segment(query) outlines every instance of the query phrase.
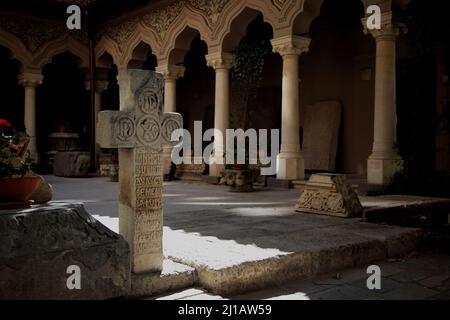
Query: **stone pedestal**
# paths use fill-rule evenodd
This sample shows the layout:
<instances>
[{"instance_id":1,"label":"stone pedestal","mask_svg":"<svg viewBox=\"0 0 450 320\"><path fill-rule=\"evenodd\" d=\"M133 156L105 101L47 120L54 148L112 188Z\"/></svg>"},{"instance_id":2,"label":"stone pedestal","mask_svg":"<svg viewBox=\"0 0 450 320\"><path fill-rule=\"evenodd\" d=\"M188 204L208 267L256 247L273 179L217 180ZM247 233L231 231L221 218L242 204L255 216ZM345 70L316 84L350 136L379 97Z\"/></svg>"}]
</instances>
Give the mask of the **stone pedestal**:
<instances>
[{"instance_id":1,"label":"stone pedestal","mask_svg":"<svg viewBox=\"0 0 450 320\"><path fill-rule=\"evenodd\" d=\"M250 170L225 170L226 183L230 188L230 192L253 192L253 172Z\"/></svg>"},{"instance_id":2,"label":"stone pedestal","mask_svg":"<svg viewBox=\"0 0 450 320\"><path fill-rule=\"evenodd\" d=\"M190 157L186 162L177 166L175 175L176 179L190 181L203 181L203 176L207 170L207 165L203 162L203 158Z\"/></svg>"},{"instance_id":3,"label":"stone pedestal","mask_svg":"<svg viewBox=\"0 0 450 320\"><path fill-rule=\"evenodd\" d=\"M89 174L90 162L90 154L87 152L57 152L55 156L54 162L53 169L55 176L62 177L85 177Z\"/></svg>"},{"instance_id":4,"label":"stone pedestal","mask_svg":"<svg viewBox=\"0 0 450 320\"><path fill-rule=\"evenodd\" d=\"M307 213L312 213L332 216L348 218L358 217L362 216L363 209L356 192L347 184L345 175L323 174L317 174L311 176L304 191L301 195L295 211Z\"/></svg>"},{"instance_id":5,"label":"stone pedestal","mask_svg":"<svg viewBox=\"0 0 450 320\"><path fill-rule=\"evenodd\" d=\"M49 170L53 170L55 156L57 152L66 152L79 151L80 149L79 145L80 135L77 133L51 133L48 137L49 145L48 150L46 154L46 164Z\"/></svg>"},{"instance_id":6,"label":"stone pedestal","mask_svg":"<svg viewBox=\"0 0 450 320\"><path fill-rule=\"evenodd\" d=\"M0 211L0 299L106 299L126 296L130 289L130 266L129 261L130 253L128 245L122 237L112 232L89 215L84 209L82 205L54 205L22 210ZM67 285L68 279L72 274L67 271L70 266L75 266L79 267L81 277L80 282L81 290L70 290Z\"/></svg>"},{"instance_id":7,"label":"stone pedestal","mask_svg":"<svg viewBox=\"0 0 450 320\"><path fill-rule=\"evenodd\" d=\"M99 157L99 170L100 176L105 177L111 177L116 172L118 172L119 168L118 159L118 155L106 154L100 154Z\"/></svg>"}]
</instances>

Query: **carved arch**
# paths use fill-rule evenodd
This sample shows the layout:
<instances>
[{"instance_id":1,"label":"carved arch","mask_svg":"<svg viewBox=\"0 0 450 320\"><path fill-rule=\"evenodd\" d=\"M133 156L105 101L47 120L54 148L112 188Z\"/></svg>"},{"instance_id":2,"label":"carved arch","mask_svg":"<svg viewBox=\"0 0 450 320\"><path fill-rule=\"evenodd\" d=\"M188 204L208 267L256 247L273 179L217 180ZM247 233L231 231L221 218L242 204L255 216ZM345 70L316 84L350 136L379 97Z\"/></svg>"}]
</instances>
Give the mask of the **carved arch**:
<instances>
[{"instance_id":1,"label":"carved arch","mask_svg":"<svg viewBox=\"0 0 450 320\"><path fill-rule=\"evenodd\" d=\"M12 34L0 28L0 44L6 48L11 51L11 58L19 61L25 69L31 67L33 56L28 50L19 38Z\"/></svg>"},{"instance_id":2,"label":"carved arch","mask_svg":"<svg viewBox=\"0 0 450 320\"><path fill-rule=\"evenodd\" d=\"M176 42L179 37L185 30L189 29L196 30L200 34L200 38L205 41L209 49L211 42L211 31L206 21L203 16L196 12L191 11L188 7L184 7L182 11L175 21L172 23L172 27L167 31L166 36L163 42L162 49L162 57L161 61L167 62L171 53L176 47Z\"/></svg>"},{"instance_id":3,"label":"carved arch","mask_svg":"<svg viewBox=\"0 0 450 320\"><path fill-rule=\"evenodd\" d=\"M231 32L233 22L246 11L252 11L261 13L263 16L264 22L269 23L274 31L276 28L278 19L276 9L277 8L268 1L252 0L243 1L241 0L232 0L225 8L217 23L212 35L214 47L218 47L218 51L221 51L224 40ZM252 21L248 21L249 24Z\"/></svg>"},{"instance_id":4,"label":"carved arch","mask_svg":"<svg viewBox=\"0 0 450 320\"><path fill-rule=\"evenodd\" d=\"M96 46L95 51L95 56L96 64L99 65L101 57L106 53L110 54L113 59L114 63L119 63L120 57L120 50L118 46L115 41L114 41L108 37L105 36L104 35Z\"/></svg>"},{"instance_id":5,"label":"carved arch","mask_svg":"<svg viewBox=\"0 0 450 320\"><path fill-rule=\"evenodd\" d=\"M58 39L50 41L45 44L39 49L34 58L33 64L42 70L45 65L51 62L51 61L54 56L64 52L69 52L71 53L80 59L80 68L89 68L89 52L88 47L84 44L75 39L68 35L66 35Z\"/></svg>"},{"instance_id":6,"label":"carved arch","mask_svg":"<svg viewBox=\"0 0 450 320\"><path fill-rule=\"evenodd\" d=\"M133 34L129 39L125 50L122 52L121 57L118 61L120 65L126 67L132 59L133 54L134 50L138 47L140 43L145 43L151 48L152 52L156 57L159 61L161 57L161 50L158 39L155 33L150 29L140 24L138 24Z\"/></svg>"}]
</instances>

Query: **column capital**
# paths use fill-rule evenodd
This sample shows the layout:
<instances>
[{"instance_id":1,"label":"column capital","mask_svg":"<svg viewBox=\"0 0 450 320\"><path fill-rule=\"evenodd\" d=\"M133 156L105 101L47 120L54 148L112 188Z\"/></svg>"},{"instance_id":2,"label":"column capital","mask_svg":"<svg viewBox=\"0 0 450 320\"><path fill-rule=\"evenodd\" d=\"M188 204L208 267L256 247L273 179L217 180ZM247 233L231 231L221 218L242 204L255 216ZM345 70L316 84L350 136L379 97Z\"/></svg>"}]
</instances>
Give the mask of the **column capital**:
<instances>
[{"instance_id":1,"label":"column capital","mask_svg":"<svg viewBox=\"0 0 450 320\"><path fill-rule=\"evenodd\" d=\"M282 56L293 55L301 56L300 55L309 51L309 47L311 42L311 38L299 36L292 35L282 37L273 39L271 41L274 53L278 53Z\"/></svg>"},{"instance_id":2,"label":"column capital","mask_svg":"<svg viewBox=\"0 0 450 320\"><path fill-rule=\"evenodd\" d=\"M185 70L187 69L183 66L173 65L162 65L157 67L156 68L156 72L162 74L165 80L176 80L184 76Z\"/></svg>"},{"instance_id":3,"label":"column capital","mask_svg":"<svg viewBox=\"0 0 450 320\"><path fill-rule=\"evenodd\" d=\"M32 73L23 73L18 76L18 82L25 87L36 87L41 84L42 84L43 79L43 75L42 74Z\"/></svg>"},{"instance_id":4,"label":"column capital","mask_svg":"<svg viewBox=\"0 0 450 320\"><path fill-rule=\"evenodd\" d=\"M381 29L368 29L367 22L368 18L363 18L362 21L364 29L364 34L371 34L377 41L382 40L390 40L395 41L398 36L402 33L406 33L407 31L405 25L394 22L392 10L387 12L383 12L381 16Z\"/></svg>"},{"instance_id":5,"label":"column capital","mask_svg":"<svg viewBox=\"0 0 450 320\"><path fill-rule=\"evenodd\" d=\"M229 69L233 68L235 61L235 55L230 53L224 52L218 52L210 54L209 54L205 56L207 63L208 66L214 68L215 70L220 69L225 69L229 70Z\"/></svg>"},{"instance_id":6,"label":"column capital","mask_svg":"<svg viewBox=\"0 0 450 320\"><path fill-rule=\"evenodd\" d=\"M108 88L108 84L109 84L108 80L95 80L95 90L97 93L101 93L107 90Z\"/></svg>"}]
</instances>

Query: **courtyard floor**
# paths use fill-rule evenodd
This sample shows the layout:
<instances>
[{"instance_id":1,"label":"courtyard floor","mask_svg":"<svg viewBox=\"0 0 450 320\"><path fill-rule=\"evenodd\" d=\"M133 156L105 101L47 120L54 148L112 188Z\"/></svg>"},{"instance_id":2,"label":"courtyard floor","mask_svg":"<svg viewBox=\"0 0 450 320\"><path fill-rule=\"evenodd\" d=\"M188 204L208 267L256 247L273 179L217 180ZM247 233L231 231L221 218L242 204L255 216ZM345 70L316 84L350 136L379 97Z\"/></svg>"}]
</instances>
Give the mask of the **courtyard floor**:
<instances>
[{"instance_id":1,"label":"courtyard floor","mask_svg":"<svg viewBox=\"0 0 450 320\"><path fill-rule=\"evenodd\" d=\"M295 213L294 207L300 194L300 190L258 190L252 193L230 193L226 187L214 186L198 183L170 182L164 184L164 253L167 258L195 269L198 283L212 294L190 288L170 298L207 298L224 296L239 298L318 298L389 298L388 291L394 294L391 298L400 297L411 288L411 298L448 297L450 270L450 258L437 256L426 257L416 260L388 264L382 274L385 278L386 292L373 294L364 286L367 275L363 269L350 269L341 272L342 277L336 277L335 271L362 265L368 266L375 261L385 261L399 254L406 254L413 251L420 235L420 230L363 223L360 219L341 219L324 216ZM81 202L93 216L112 230L118 232L118 184L109 182L107 178L69 179L46 176L47 180L54 186L54 202ZM406 199L385 199L361 199L370 206L392 204ZM291 279L299 275L309 276L309 280L291 282ZM428 279L434 286L414 282ZM438 259L438 269L432 268L434 259ZM270 290L258 291L258 287L272 287ZM415 278L413 269L416 265L419 273ZM239 296L240 292L252 292L245 296ZM276 285L290 281L288 286ZM431 273L422 275L420 270Z\"/></svg>"},{"instance_id":2,"label":"courtyard floor","mask_svg":"<svg viewBox=\"0 0 450 320\"><path fill-rule=\"evenodd\" d=\"M195 288L153 298L157 300L220 300L224 299L239 300L450 300L450 256L424 254L416 257L411 257L404 260L393 260L378 264L382 272L381 289L372 291L367 289L367 281L368 275L365 268L349 268L342 271L319 276L309 279L299 280L274 286L269 289L255 291L240 295L224 297L208 293L202 289Z\"/></svg>"}]
</instances>

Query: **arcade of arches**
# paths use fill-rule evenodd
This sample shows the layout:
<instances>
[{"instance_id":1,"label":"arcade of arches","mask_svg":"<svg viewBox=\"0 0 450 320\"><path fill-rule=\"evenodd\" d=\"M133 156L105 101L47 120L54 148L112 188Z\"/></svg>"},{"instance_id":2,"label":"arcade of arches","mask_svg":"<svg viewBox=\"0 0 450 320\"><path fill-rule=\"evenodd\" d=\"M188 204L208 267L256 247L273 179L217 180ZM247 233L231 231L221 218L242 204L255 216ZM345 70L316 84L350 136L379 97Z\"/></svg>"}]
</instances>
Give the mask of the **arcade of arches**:
<instances>
[{"instance_id":1,"label":"arcade of arches","mask_svg":"<svg viewBox=\"0 0 450 320\"><path fill-rule=\"evenodd\" d=\"M203 121L203 130L214 127L223 131L232 127L233 117L242 117L244 112L233 105L233 70L239 46L252 41L269 45L273 51L266 53L254 100L250 105L248 114L250 126L257 129L281 129L281 148L277 165L277 179L301 180L308 169L302 149L307 106L323 102L337 101L342 107L338 136L335 140L336 158L332 166L336 172L366 176L370 184L385 184L400 167L403 154L401 146L406 146L415 124L408 122L407 107L412 101L407 87L412 80L411 67L415 65L432 65L429 79L416 79L422 100L433 116L423 118L421 125L427 133L417 140L416 148L430 150L433 157L423 160L432 170L450 171L450 141L448 133L437 132L434 120L448 102L448 59L445 45L438 45L419 53L409 50L410 41L397 21L406 12L433 7L424 0L397 1L393 0L269 0L180 0L176 1L149 1L148 5L103 22L98 29L95 50L95 112L120 108L120 76L129 69L155 70L165 78L165 111L182 113L187 130L193 131L194 121ZM89 94L89 53L85 35L53 29L56 22L43 18L32 18L18 30L16 20L25 19L19 12L6 12L0 16L0 87L1 99L0 118L7 118L18 127L24 127L32 138L30 148L37 161L43 162L52 155L48 137L59 133L76 134L79 149L89 150L91 116ZM365 30L365 8L372 3L380 5L382 12L382 30ZM215 140L215 157L224 157L224 141ZM213 164L209 169L210 176L218 176L223 167ZM440 9L428 9L429 25ZM40 29L45 36L29 39L35 34L31 29Z\"/></svg>"}]
</instances>

